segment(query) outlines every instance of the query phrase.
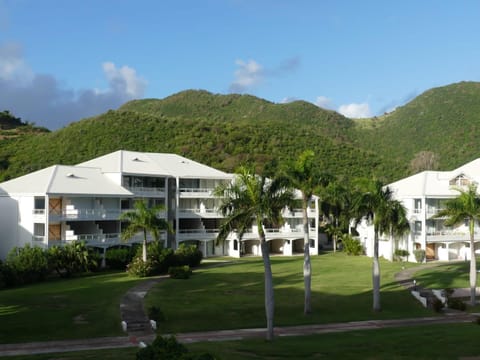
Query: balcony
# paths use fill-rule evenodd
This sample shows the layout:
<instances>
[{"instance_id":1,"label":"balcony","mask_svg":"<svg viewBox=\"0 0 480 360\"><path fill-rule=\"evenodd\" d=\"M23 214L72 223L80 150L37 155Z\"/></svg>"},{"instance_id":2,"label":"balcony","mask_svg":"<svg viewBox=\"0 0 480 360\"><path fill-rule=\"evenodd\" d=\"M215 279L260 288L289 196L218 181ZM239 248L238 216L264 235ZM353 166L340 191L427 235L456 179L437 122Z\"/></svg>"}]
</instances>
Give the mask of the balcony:
<instances>
[{"instance_id":1,"label":"balcony","mask_svg":"<svg viewBox=\"0 0 480 360\"><path fill-rule=\"evenodd\" d=\"M221 213L219 213L217 209L195 208L191 208L193 209L179 209L179 218L221 218L223 217Z\"/></svg>"},{"instance_id":2,"label":"balcony","mask_svg":"<svg viewBox=\"0 0 480 360\"><path fill-rule=\"evenodd\" d=\"M139 196L154 197L158 197L162 198L165 197L165 187L153 187L131 186L124 186L126 189Z\"/></svg>"},{"instance_id":3,"label":"balcony","mask_svg":"<svg viewBox=\"0 0 480 360\"><path fill-rule=\"evenodd\" d=\"M90 246L106 246L125 245L143 242L143 233L138 233L133 237L129 239L123 240L121 233L110 233L106 234L100 233L95 234L89 234L67 235L64 239L60 240L54 240L49 242L49 245L62 245L67 244L73 241L86 242L84 243ZM147 236L147 241L152 241L154 240L149 233ZM164 240L166 235L162 234L160 236L160 240Z\"/></svg>"},{"instance_id":4,"label":"balcony","mask_svg":"<svg viewBox=\"0 0 480 360\"><path fill-rule=\"evenodd\" d=\"M212 240L216 239L219 233L219 229L180 229L177 234L177 241L194 240Z\"/></svg>"},{"instance_id":5,"label":"balcony","mask_svg":"<svg viewBox=\"0 0 480 360\"><path fill-rule=\"evenodd\" d=\"M297 208L293 209L287 209L282 212L282 216L285 218L303 218L303 210L300 208ZM307 211L307 215L309 218L313 218L317 215L315 209L312 209L308 208Z\"/></svg>"},{"instance_id":6,"label":"balcony","mask_svg":"<svg viewBox=\"0 0 480 360\"><path fill-rule=\"evenodd\" d=\"M180 188L180 197L183 198L207 198L214 197L213 192L214 192L214 188Z\"/></svg>"},{"instance_id":7,"label":"balcony","mask_svg":"<svg viewBox=\"0 0 480 360\"><path fill-rule=\"evenodd\" d=\"M427 242L435 242L456 241L470 241L470 235L468 231L450 230L441 230L437 231L427 231ZM480 231L475 231L474 236L476 239L480 235Z\"/></svg>"},{"instance_id":8,"label":"balcony","mask_svg":"<svg viewBox=\"0 0 480 360\"><path fill-rule=\"evenodd\" d=\"M82 220L117 220L122 212L118 209L83 209L71 208L62 210L61 213L51 212L49 215L50 220L53 221Z\"/></svg>"}]
</instances>

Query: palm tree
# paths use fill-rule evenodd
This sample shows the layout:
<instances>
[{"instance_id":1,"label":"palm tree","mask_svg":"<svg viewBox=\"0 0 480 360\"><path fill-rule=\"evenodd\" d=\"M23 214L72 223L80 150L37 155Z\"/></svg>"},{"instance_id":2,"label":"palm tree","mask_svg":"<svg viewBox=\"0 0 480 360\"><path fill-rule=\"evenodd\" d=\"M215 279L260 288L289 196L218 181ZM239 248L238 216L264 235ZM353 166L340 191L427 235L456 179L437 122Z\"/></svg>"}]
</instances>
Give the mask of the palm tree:
<instances>
[{"instance_id":1,"label":"palm tree","mask_svg":"<svg viewBox=\"0 0 480 360\"><path fill-rule=\"evenodd\" d=\"M122 232L122 238L126 240L135 236L139 232L143 232L142 259L145 263L147 260L147 233L151 234L155 241L159 241L160 230L171 230L170 224L165 219L159 218L158 214L164 210L164 205L158 205L150 208L149 209L145 200L137 200L134 204L134 209L123 213L120 216L120 220L127 221L128 225Z\"/></svg>"},{"instance_id":2,"label":"palm tree","mask_svg":"<svg viewBox=\"0 0 480 360\"><path fill-rule=\"evenodd\" d=\"M326 226L326 232L333 237L333 250L336 252L338 238L342 236L343 232L342 230L347 229L351 218L348 214L349 210L350 197L346 187L345 187L337 181L333 182L330 182L324 189L322 197L322 210L326 216L330 219L330 223Z\"/></svg>"},{"instance_id":3,"label":"palm tree","mask_svg":"<svg viewBox=\"0 0 480 360\"><path fill-rule=\"evenodd\" d=\"M406 213L407 213L406 209L400 201L396 200L392 200L387 203L382 218L382 222L379 229L381 233L388 233L392 245L392 249L397 246L394 246L396 236L401 236L409 232L410 228Z\"/></svg>"},{"instance_id":4,"label":"palm tree","mask_svg":"<svg viewBox=\"0 0 480 360\"><path fill-rule=\"evenodd\" d=\"M437 218L448 217L445 221L445 225L450 226L461 224L467 219L469 223L470 245L470 296L471 306L475 306L476 302L476 284L477 280L476 261L474 243L475 222L480 220L480 198L477 192L477 185L472 184L465 190L459 187L454 189L460 193L458 197L446 201L444 209L439 211L434 217Z\"/></svg>"},{"instance_id":5,"label":"palm tree","mask_svg":"<svg viewBox=\"0 0 480 360\"><path fill-rule=\"evenodd\" d=\"M315 165L315 157L314 152L306 149L286 171L287 177L292 187L301 191L304 241L304 260L303 264L304 286L304 315L311 314L311 277L312 271L311 267L309 230L308 211L308 205L316 191L325 186L329 182L329 177L325 174L320 174Z\"/></svg>"},{"instance_id":6,"label":"palm tree","mask_svg":"<svg viewBox=\"0 0 480 360\"><path fill-rule=\"evenodd\" d=\"M252 170L242 167L238 172L233 183L221 185L215 189L215 194L223 199L219 209L224 216L224 220L220 228L217 241L224 241L231 232L236 232L240 241L243 236L253 225L257 225L264 267L265 307L267 323L267 340L273 340L274 300L273 282L269 252L269 248L263 226L273 224L279 224L283 221L281 214L286 205L290 205L293 199L293 193L285 183L279 179L270 180L262 176L256 176Z\"/></svg>"},{"instance_id":7,"label":"palm tree","mask_svg":"<svg viewBox=\"0 0 480 360\"><path fill-rule=\"evenodd\" d=\"M381 311L380 296L380 276L379 253L378 249L379 245L379 235L388 223L386 213L388 212L388 208L393 200L391 191L388 187L384 187L381 181L369 179L358 179L356 183L356 194L354 202L354 208L357 215L357 220L364 218L368 221L373 223L374 229L374 248L372 272L373 298L373 310L377 312Z\"/></svg>"}]
</instances>

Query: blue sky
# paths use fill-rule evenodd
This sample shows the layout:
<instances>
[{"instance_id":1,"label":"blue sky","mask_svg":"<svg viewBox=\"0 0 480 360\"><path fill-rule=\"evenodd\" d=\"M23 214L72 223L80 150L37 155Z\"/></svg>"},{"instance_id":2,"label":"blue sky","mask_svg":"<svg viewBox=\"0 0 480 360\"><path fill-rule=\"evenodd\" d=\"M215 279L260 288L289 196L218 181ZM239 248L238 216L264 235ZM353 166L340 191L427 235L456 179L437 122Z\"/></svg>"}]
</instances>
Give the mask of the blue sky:
<instances>
[{"instance_id":1,"label":"blue sky","mask_svg":"<svg viewBox=\"0 0 480 360\"><path fill-rule=\"evenodd\" d=\"M480 81L480 1L380 0L130 0L0 0L0 110L8 110L24 119L55 130L71 122L116 108L132 98L162 98L186 89L203 89L216 93L247 93L278 103L299 99L338 111L349 117L367 117L382 114L404 104L428 89L461 81Z\"/></svg>"}]
</instances>

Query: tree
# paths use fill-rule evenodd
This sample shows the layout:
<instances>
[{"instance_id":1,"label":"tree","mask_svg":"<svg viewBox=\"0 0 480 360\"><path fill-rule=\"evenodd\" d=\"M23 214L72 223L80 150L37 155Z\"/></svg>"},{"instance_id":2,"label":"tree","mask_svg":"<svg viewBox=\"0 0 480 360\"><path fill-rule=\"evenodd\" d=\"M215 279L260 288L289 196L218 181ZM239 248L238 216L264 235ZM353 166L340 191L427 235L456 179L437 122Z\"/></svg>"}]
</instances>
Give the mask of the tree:
<instances>
[{"instance_id":1,"label":"tree","mask_svg":"<svg viewBox=\"0 0 480 360\"><path fill-rule=\"evenodd\" d=\"M286 172L287 178L291 186L301 192L302 210L304 241L304 260L303 264L304 286L304 315L311 313L311 277L312 271L311 267L309 230L308 211L308 206L315 192L319 192L320 188L326 186L330 179L328 175L320 173L315 165L315 153L311 150L307 150L301 153L293 164L287 168Z\"/></svg>"},{"instance_id":2,"label":"tree","mask_svg":"<svg viewBox=\"0 0 480 360\"><path fill-rule=\"evenodd\" d=\"M330 182L324 189L322 197L322 212L330 219L330 223L326 226L326 232L332 236L334 253L336 251L338 238L342 236L343 232L342 229L348 228L351 217L349 216L350 204L350 198L349 193L343 185L336 181L334 182Z\"/></svg>"},{"instance_id":3,"label":"tree","mask_svg":"<svg viewBox=\"0 0 480 360\"><path fill-rule=\"evenodd\" d=\"M361 217L374 224L374 248L372 272L373 298L373 310L377 312L381 311L380 296L380 270L378 249L379 245L379 234L389 225L387 213L392 201L392 192L388 187L384 187L381 181L363 178L356 181L355 188L356 192L354 202L354 208L357 215L357 222Z\"/></svg>"},{"instance_id":4,"label":"tree","mask_svg":"<svg viewBox=\"0 0 480 360\"><path fill-rule=\"evenodd\" d=\"M475 222L480 221L480 198L475 184L470 184L467 189L457 188L454 189L460 193L458 197L446 201L445 208L439 211L433 218L438 218L447 217L444 225L451 226L462 224L467 219L469 224L470 246L470 297L471 305L475 307L476 301L476 286L477 278L474 236L475 228Z\"/></svg>"},{"instance_id":5,"label":"tree","mask_svg":"<svg viewBox=\"0 0 480 360\"><path fill-rule=\"evenodd\" d=\"M129 225L122 231L122 238L125 240L132 238L139 232L143 232L142 261L147 262L147 233L151 234L155 241L159 241L160 230L172 231L170 225L166 220L159 217L159 213L164 210L164 205L159 205L149 208L148 207L146 201L142 200L137 200L134 205L134 209L121 214L120 216L120 220L127 221Z\"/></svg>"},{"instance_id":6,"label":"tree","mask_svg":"<svg viewBox=\"0 0 480 360\"><path fill-rule=\"evenodd\" d=\"M388 233L392 246L392 250L395 246L395 236L401 236L409 232L410 228L406 213L407 213L406 209L400 201L396 200L392 200L387 203L382 216L382 222L379 226L379 231L382 233Z\"/></svg>"},{"instance_id":7,"label":"tree","mask_svg":"<svg viewBox=\"0 0 480 360\"><path fill-rule=\"evenodd\" d=\"M293 202L293 193L283 179L278 178L268 179L263 176L255 175L253 171L245 167L240 167L233 182L218 186L215 190L215 194L223 199L219 209L224 217L217 240L219 242L225 241L230 233L236 232L240 241L243 236L253 225L257 226L264 268L265 307L267 323L267 340L272 340L274 335L273 331L274 309L274 295L272 273L269 252L269 246L266 240L264 226L278 225L282 223L282 210Z\"/></svg>"}]
</instances>

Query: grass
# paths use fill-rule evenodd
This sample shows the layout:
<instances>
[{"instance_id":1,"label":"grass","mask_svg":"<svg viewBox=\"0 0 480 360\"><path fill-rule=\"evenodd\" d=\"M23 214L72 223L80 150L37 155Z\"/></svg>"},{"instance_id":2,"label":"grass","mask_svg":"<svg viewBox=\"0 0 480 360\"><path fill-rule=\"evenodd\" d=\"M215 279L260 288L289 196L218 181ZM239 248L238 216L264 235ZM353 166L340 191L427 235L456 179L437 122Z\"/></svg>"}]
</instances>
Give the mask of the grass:
<instances>
[{"instance_id":1,"label":"grass","mask_svg":"<svg viewBox=\"0 0 480 360\"><path fill-rule=\"evenodd\" d=\"M437 289L452 288L469 288L469 281L470 261L462 261L460 262L450 262L436 266L435 268L426 268L417 272L415 278L419 284L425 287Z\"/></svg>"},{"instance_id":2,"label":"grass","mask_svg":"<svg viewBox=\"0 0 480 360\"><path fill-rule=\"evenodd\" d=\"M334 333L297 337L288 337L276 338L272 343L259 339L239 341L211 342L188 344L187 347L193 352L209 352L215 354L218 359L238 360L261 359L403 359L441 359L478 358L480 351L478 345L478 334L480 329L477 324L450 324L444 325L410 327L355 331L338 334ZM43 355L8 357L13 360L45 360L49 359L78 360L106 359L127 360L135 358L136 348L88 351Z\"/></svg>"},{"instance_id":3,"label":"grass","mask_svg":"<svg viewBox=\"0 0 480 360\"><path fill-rule=\"evenodd\" d=\"M272 257L272 265L275 289L275 326L366 320L371 319L402 318L434 315L431 311L425 309L406 291L394 281L393 275L409 264L382 261L382 280L381 299L383 311L379 313L372 312L371 270L371 259L366 257L351 257L341 253L312 256L313 275L312 280L312 303L313 313L309 316L303 316L303 305L304 297L302 267L303 257ZM146 298L146 307L155 306L160 308L167 319L159 325L162 333L176 333L192 331L258 327L265 327L263 277L263 264L261 259L249 258L228 266L197 270L192 278L186 281L176 280L168 280L161 283L149 292Z\"/></svg>"},{"instance_id":4,"label":"grass","mask_svg":"<svg viewBox=\"0 0 480 360\"><path fill-rule=\"evenodd\" d=\"M76 278L65 280L58 280L17 288L0 291L0 343L7 343L64 339L86 338L121 335L119 305L121 296L130 288L134 286L139 280L130 277L125 273L103 273L80 278Z\"/></svg>"}]
</instances>

